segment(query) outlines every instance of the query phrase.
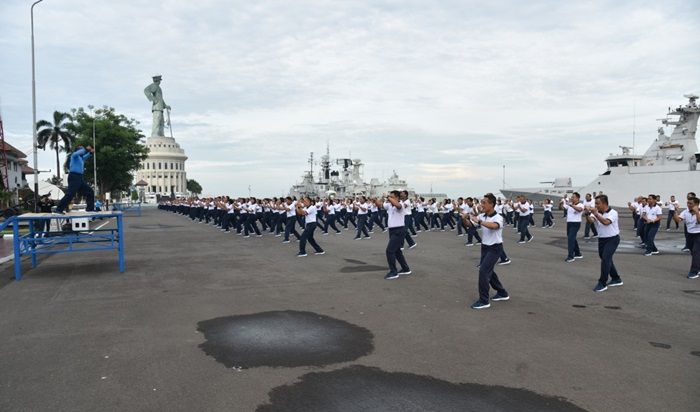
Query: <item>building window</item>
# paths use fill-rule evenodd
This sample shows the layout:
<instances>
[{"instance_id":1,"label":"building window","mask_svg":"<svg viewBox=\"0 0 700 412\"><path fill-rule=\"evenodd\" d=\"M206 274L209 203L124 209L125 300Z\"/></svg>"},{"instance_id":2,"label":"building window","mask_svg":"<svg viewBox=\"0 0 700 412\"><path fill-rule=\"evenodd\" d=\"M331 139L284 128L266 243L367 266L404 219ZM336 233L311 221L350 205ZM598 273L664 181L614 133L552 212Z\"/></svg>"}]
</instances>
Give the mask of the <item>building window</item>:
<instances>
[{"instance_id":1,"label":"building window","mask_svg":"<svg viewBox=\"0 0 700 412\"><path fill-rule=\"evenodd\" d=\"M161 170L162 169L162 165L159 161L158 165L158 169Z\"/></svg>"},{"instance_id":2,"label":"building window","mask_svg":"<svg viewBox=\"0 0 700 412\"><path fill-rule=\"evenodd\" d=\"M170 163L170 168L173 169L174 169L173 164L174 163Z\"/></svg>"},{"instance_id":3,"label":"building window","mask_svg":"<svg viewBox=\"0 0 700 412\"><path fill-rule=\"evenodd\" d=\"M150 163L146 163L146 169L150 169L149 164Z\"/></svg>"},{"instance_id":4,"label":"building window","mask_svg":"<svg viewBox=\"0 0 700 412\"><path fill-rule=\"evenodd\" d=\"M168 163L166 163L168 162L164 163L164 169L167 170L168 168Z\"/></svg>"}]
</instances>

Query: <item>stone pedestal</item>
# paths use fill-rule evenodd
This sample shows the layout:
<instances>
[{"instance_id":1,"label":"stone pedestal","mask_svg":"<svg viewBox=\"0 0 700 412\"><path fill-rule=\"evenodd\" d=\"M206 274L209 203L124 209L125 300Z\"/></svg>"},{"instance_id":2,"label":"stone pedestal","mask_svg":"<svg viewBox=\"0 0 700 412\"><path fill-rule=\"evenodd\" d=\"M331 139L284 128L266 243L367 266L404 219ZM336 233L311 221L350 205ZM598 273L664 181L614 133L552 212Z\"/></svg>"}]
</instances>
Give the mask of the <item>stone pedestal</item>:
<instances>
[{"instance_id":1,"label":"stone pedestal","mask_svg":"<svg viewBox=\"0 0 700 412\"><path fill-rule=\"evenodd\" d=\"M187 193L185 162L187 157L184 151L177 142L173 138L165 136L151 136L146 140L146 145L149 149L149 154L147 159L141 163L141 167L137 173L136 180L143 180L149 184L145 189L145 193L152 195L170 196L172 192L177 196L185 196Z\"/></svg>"}]
</instances>

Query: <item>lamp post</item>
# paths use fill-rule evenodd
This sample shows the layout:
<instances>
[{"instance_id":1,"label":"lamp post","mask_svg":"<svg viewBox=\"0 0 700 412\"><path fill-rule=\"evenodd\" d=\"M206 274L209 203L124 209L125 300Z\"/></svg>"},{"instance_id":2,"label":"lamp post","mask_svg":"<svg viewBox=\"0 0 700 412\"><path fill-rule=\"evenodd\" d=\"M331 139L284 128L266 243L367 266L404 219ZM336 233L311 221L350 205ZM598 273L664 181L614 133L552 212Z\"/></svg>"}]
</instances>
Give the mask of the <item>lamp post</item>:
<instances>
[{"instance_id":1,"label":"lamp post","mask_svg":"<svg viewBox=\"0 0 700 412\"><path fill-rule=\"evenodd\" d=\"M32 65L32 99L33 121L32 127L33 135L33 155L34 177L34 206L35 212L38 212L38 165L37 142L36 117L36 98L35 75L35 64L34 41L34 25L33 12L34 6L44 0L38 0L32 4L30 9L31 23L31 43Z\"/></svg>"},{"instance_id":2,"label":"lamp post","mask_svg":"<svg viewBox=\"0 0 700 412\"><path fill-rule=\"evenodd\" d=\"M90 105L87 107L90 108L92 112L93 122L92 134L93 142L93 151L92 155L93 159L93 175L95 190L95 197L99 196L99 187L97 181L96 151L96 113L94 110L94 106Z\"/></svg>"}]
</instances>

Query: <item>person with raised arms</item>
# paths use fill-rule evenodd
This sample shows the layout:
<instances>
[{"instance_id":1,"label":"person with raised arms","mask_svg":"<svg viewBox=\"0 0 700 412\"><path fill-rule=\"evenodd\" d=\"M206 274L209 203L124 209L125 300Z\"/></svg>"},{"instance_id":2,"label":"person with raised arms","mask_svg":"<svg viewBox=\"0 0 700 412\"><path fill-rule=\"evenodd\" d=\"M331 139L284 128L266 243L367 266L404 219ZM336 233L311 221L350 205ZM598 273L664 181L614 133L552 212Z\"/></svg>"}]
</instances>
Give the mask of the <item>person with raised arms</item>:
<instances>
[{"instance_id":1,"label":"person with raised arms","mask_svg":"<svg viewBox=\"0 0 700 412\"><path fill-rule=\"evenodd\" d=\"M494 271L494 267L499 260L503 250L503 243L502 232L504 220L502 216L495 212L496 199L493 194L488 193L481 199L482 211L484 212L476 216L465 214L462 219L469 219L469 223L482 228L481 263L479 269L479 279L478 283L479 299L471 305L471 309L485 309L490 307L489 292L491 287L496 290L496 294L490 298L494 301L507 301L511 297L501 283L497 275Z\"/></svg>"},{"instance_id":2,"label":"person with raised arms","mask_svg":"<svg viewBox=\"0 0 700 412\"><path fill-rule=\"evenodd\" d=\"M307 255L305 247L307 242L313 247L317 255L322 255L326 253L317 243L314 238L314 232L317 226L317 209L314 203L310 197L304 196L296 205L296 213L304 218L305 224L304 229L299 240L299 250L298 257L306 257Z\"/></svg>"},{"instance_id":3,"label":"person with raised arms","mask_svg":"<svg viewBox=\"0 0 700 412\"><path fill-rule=\"evenodd\" d=\"M396 279L403 275L409 275L412 273L401 250L404 241L406 237L405 214L405 205L400 199L400 191L392 191L383 204L377 199L376 206L382 206L388 213L388 220L389 240L386 249L386 255L389 268L389 272L385 275L385 279L390 280ZM399 272L396 265L397 259L401 267L401 271Z\"/></svg>"},{"instance_id":4,"label":"person with raised arms","mask_svg":"<svg viewBox=\"0 0 700 412\"><path fill-rule=\"evenodd\" d=\"M594 224L597 228L596 232L598 235L598 251L601 263L599 280L593 290L596 292L603 292L609 287L623 286L623 283L613 262L613 256L620 242L619 220L617 211L610 207L607 195L602 194L595 197L594 206L586 205L584 213L589 224Z\"/></svg>"}]
</instances>

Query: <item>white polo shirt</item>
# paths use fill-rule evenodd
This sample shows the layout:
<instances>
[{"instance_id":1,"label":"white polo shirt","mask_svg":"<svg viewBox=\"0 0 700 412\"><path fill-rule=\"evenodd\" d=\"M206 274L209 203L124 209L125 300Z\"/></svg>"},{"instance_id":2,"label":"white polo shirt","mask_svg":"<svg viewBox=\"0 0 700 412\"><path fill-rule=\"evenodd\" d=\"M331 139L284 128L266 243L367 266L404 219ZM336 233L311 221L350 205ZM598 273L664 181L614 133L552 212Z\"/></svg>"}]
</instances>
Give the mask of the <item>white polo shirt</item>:
<instances>
[{"instance_id":1,"label":"white polo shirt","mask_svg":"<svg viewBox=\"0 0 700 412\"><path fill-rule=\"evenodd\" d=\"M449 204L445 204L444 209L446 213L451 213L453 211L454 207L452 203L447 203Z\"/></svg>"},{"instance_id":2,"label":"white polo shirt","mask_svg":"<svg viewBox=\"0 0 700 412\"><path fill-rule=\"evenodd\" d=\"M700 233L700 222L697 221L697 215L690 213L688 209L682 211L679 215L680 218L684 220L688 231L688 233Z\"/></svg>"},{"instance_id":3,"label":"white polo shirt","mask_svg":"<svg viewBox=\"0 0 700 412\"><path fill-rule=\"evenodd\" d=\"M499 244L503 243L502 237L503 217L499 214L494 212L490 217L483 213L479 215L479 220L481 221L498 223L498 229L491 229L481 226L482 232L482 244L488 246Z\"/></svg>"},{"instance_id":4,"label":"white polo shirt","mask_svg":"<svg viewBox=\"0 0 700 412\"><path fill-rule=\"evenodd\" d=\"M387 201L383 206L388 212L388 228L392 228L403 227L405 224L405 220L404 218L406 214L405 206L400 209L397 209L394 205Z\"/></svg>"},{"instance_id":5,"label":"white polo shirt","mask_svg":"<svg viewBox=\"0 0 700 412\"><path fill-rule=\"evenodd\" d=\"M674 201L672 202L670 201L666 203L669 210L670 211L675 211L678 207L679 209L679 203L678 201Z\"/></svg>"},{"instance_id":6,"label":"white polo shirt","mask_svg":"<svg viewBox=\"0 0 700 412\"><path fill-rule=\"evenodd\" d=\"M312 223L316 223L317 217L317 210L316 206L312 204L308 207L303 209L307 212L307 215L305 215L305 223L307 224Z\"/></svg>"},{"instance_id":7,"label":"white polo shirt","mask_svg":"<svg viewBox=\"0 0 700 412\"><path fill-rule=\"evenodd\" d=\"M649 220L653 220L657 218L657 216L662 215L663 212L662 212L661 208L658 204L652 207L647 205L646 215L646 219Z\"/></svg>"},{"instance_id":8,"label":"white polo shirt","mask_svg":"<svg viewBox=\"0 0 700 412\"><path fill-rule=\"evenodd\" d=\"M616 236L620 234L618 220L619 222L618 214L616 210L610 208L607 212L602 213L602 217L611 221L610 225L605 225L601 223L598 219L594 217L599 239L602 238L608 238Z\"/></svg>"},{"instance_id":9,"label":"white polo shirt","mask_svg":"<svg viewBox=\"0 0 700 412\"><path fill-rule=\"evenodd\" d=\"M551 203L545 203L543 207L545 212L546 211L551 212L553 208L553 204Z\"/></svg>"},{"instance_id":10,"label":"white polo shirt","mask_svg":"<svg viewBox=\"0 0 700 412\"><path fill-rule=\"evenodd\" d=\"M518 202L515 206L516 213L517 211L521 217L528 216L531 214L530 206L528 202L522 203Z\"/></svg>"},{"instance_id":11,"label":"white polo shirt","mask_svg":"<svg viewBox=\"0 0 700 412\"><path fill-rule=\"evenodd\" d=\"M407 200L403 201L403 205L402 209L406 210L405 211L405 215L411 215L412 213L411 208L412 210L412 202L409 200L411 199L405 199Z\"/></svg>"},{"instance_id":12,"label":"white polo shirt","mask_svg":"<svg viewBox=\"0 0 700 412\"><path fill-rule=\"evenodd\" d=\"M416 210L418 213L422 213L425 211L423 202L422 204L420 201L415 203Z\"/></svg>"},{"instance_id":13,"label":"white polo shirt","mask_svg":"<svg viewBox=\"0 0 700 412\"><path fill-rule=\"evenodd\" d=\"M564 206L567 212L567 222L581 222L582 218L583 210L583 203L579 202L574 206L582 208L581 211L577 211L572 205L565 201Z\"/></svg>"},{"instance_id":14,"label":"white polo shirt","mask_svg":"<svg viewBox=\"0 0 700 412\"><path fill-rule=\"evenodd\" d=\"M369 204L367 203L358 203L360 202L357 203L358 209L358 215L364 215L368 213L369 209Z\"/></svg>"}]
</instances>

